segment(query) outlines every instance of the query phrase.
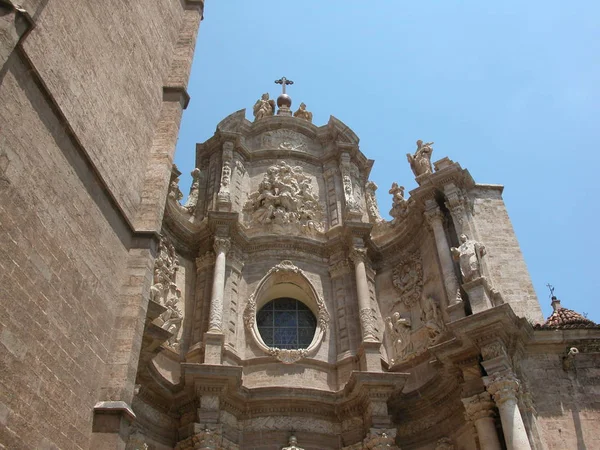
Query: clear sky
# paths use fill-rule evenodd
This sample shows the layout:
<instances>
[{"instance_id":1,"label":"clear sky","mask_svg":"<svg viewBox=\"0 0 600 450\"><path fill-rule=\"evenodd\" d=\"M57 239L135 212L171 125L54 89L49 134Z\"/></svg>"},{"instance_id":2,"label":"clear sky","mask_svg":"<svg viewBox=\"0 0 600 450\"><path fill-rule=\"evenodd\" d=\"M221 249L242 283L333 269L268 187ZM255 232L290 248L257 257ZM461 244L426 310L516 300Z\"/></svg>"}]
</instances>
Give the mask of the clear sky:
<instances>
[{"instance_id":1,"label":"clear sky","mask_svg":"<svg viewBox=\"0 0 600 450\"><path fill-rule=\"evenodd\" d=\"M192 100L184 115L176 155L184 194L189 188L196 142L203 142L213 134L219 120L244 107L250 120L253 103L266 91L275 99L281 88L272 82L284 75L296 83L287 90L294 102L292 110L305 101L316 125L326 124L331 114L345 123L359 136L361 151L375 162L370 178L379 186L378 199L382 215L391 208L390 184L395 180L411 191L417 185L404 155L415 150L415 140L435 141L432 161L447 156L467 168L478 183L505 184L504 198L545 315L551 312L547 283L554 285L563 306L587 314L590 319L600 323L599 238L598 233L600 188L598 181L600 126L600 1L567 1L544 0L489 2L478 1L318 0L286 1L206 0L205 17L200 30L189 89Z\"/></svg>"}]
</instances>

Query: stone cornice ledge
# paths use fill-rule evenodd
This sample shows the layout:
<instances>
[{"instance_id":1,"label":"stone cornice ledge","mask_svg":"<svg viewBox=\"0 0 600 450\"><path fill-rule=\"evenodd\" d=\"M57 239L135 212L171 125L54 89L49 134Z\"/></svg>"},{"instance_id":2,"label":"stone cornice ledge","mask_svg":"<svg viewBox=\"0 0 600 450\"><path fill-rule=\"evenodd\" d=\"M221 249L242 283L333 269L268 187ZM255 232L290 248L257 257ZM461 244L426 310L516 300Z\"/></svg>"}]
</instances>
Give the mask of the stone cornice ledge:
<instances>
[{"instance_id":1,"label":"stone cornice ledge","mask_svg":"<svg viewBox=\"0 0 600 450\"><path fill-rule=\"evenodd\" d=\"M187 90L184 86L163 86L163 102L178 102L182 105L182 109L186 109L189 103L190 97Z\"/></svg>"},{"instance_id":2,"label":"stone cornice ledge","mask_svg":"<svg viewBox=\"0 0 600 450\"><path fill-rule=\"evenodd\" d=\"M126 402L122 401L100 401L95 404L94 409L94 415L118 415L131 421L135 420L136 416L132 409Z\"/></svg>"}]
</instances>

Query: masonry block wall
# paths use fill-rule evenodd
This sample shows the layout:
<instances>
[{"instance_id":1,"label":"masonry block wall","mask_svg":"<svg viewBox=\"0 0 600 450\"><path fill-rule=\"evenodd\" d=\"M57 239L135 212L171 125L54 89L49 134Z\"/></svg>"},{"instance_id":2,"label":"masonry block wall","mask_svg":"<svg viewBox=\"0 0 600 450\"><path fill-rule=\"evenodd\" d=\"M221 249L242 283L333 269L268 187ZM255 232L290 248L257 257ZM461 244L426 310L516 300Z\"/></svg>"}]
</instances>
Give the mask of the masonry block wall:
<instances>
[{"instance_id":1,"label":"masonry block wall","mask_svg":"<svg viewBox=\"0 0 600 450\"><path fill-rule=\"evenodd\" d=\"M1 6L3 20L0 26L0 212L0 309L0 447L15 449L50 448L89 449L94 405L100 399L100 387L109 388L107 364L125 335L115 338L119 328L127 325L121 310L127 297L123 289L138 281L150 288L151 279L128 272L138 232L133 226L142 194L153 141L157 139L160 115L164 105L163 90L168 83L186 87L201 12L188 15L188 2L173 0L120 2L30 1L21 2L28 15ZM152 272L153 251L135 251L140 264ZM176 137L182 107L172 120L176 125ZM131 342L124 347L139 351L139 343ZM167 156L172 158L174 143ZM163 204L157 208L162 217Z\"/></svg>"}]
</instances>

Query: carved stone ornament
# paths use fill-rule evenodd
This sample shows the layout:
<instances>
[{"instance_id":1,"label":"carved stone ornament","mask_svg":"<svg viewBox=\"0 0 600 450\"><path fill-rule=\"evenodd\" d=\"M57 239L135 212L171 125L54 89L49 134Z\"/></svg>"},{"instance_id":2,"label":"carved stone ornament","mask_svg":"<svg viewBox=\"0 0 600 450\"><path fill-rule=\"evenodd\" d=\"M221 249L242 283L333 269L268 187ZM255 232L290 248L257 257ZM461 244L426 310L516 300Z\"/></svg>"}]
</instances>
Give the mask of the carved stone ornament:
<instances>
[{"instance_id":1,"label":"carved stone ornament","mask_svg":"<svg viewBox=\"0 0 600 450\"><path fill-rule=\"evenodd\" d=\"M171 180L169 187L168 197L177 203L181 201L183 197L183 193L181 191L179 187L179 177L176 177Z\"/></svg>"},{"instance_id":2,"label":"carved stone ornament","mask_svg":"<svg viewBox=\"0 0 600 450\"><path fill-rule=\"evenodd\" d=\"M318 195L314 192L310 177L305 174L300 166L293 167L282 161L268 168L264 177L257 190L249 195L243 209L246 216L246 221L250 226L263 225L273 225L285 228L296 228L305 233L316 232L324 232L324 225L322 221L323 208L319 201Z\"/></svg>"},{"instance_id":3,"label":"carved stone ornament","mask_svg":"<svg viewBox=\"0 0 600 450\"><path fill-rule=\"evenodd\" d=\"M472 422L482 418L494 417L496 414L495 405L489 393L485 391L481 393L467 398L463 398L462 401L465 408L465 419Z\"/></svg>"},{"instance_id":4,"label":"carved stone ornament","mask_svg":"<svg viewBox=\"0 0 600 450\"><path fill-rule=\"evenodd\" d=\"M502 342L498 341L494 341L481 347L481 353L484 360L489 360L494 358L503 356L507 358L507 353L506 348Z\"/></svg>"},{"instance_id":5,"label":"carved stone ornament","mask_svg":"<svg viewBox=\"0 0 600 450\"><path fill-rule=\"evenodd\" d=\"M254 341L262 351L276 358L285 364L291 364L301 359L314 355L323 341L330 319L325 303L303 271L288 260L284 260L269 270L258 284L256 289L249 298L244 313L244 324ZM270 289L281 284L293 285L301 289L306 296L305 301L306 306L310 308L317 317L317 325L315 334L309 346L305 349L282 349L267 346L260 335L256 322L256 315L258 310L267 303L265 299Z\"/></svg>"},{"instance_id":6,"label":"carved stone ornament","mask_svg":"<svg viewBox=\"0 0 600 450\"><path fill-rule=\"evenodd\" d=\"M165 312L161 314L158 320L161 327L173 334L167 342L167 345L175 350L179 348L179 333L183 320L184 315L181 309L182 303L181 292L176 283L176 274L179 268L179 262L174 247L166 235L161 235L158 250L158 254L155 260L154 275L153 284L150 289L150 299L155 302L167 308Z\"/></svg>"},{"instance_id":7,"label":"carved stone ornament","mask_svg":"<svg viewBox=\"0 0 600 450\"><path fill-rule=\"evenodd\" d=\"M398 292L401 302L408 306L411 306L419 302L422 294L423 284L423 271L421 259L419 253L413 253L400 262L393 271L392 280L394 286Z\"/></svg>"},{"instance_id":8,"label":"carved stone ornament","mask_svg":"<svg viewBox=\"0 0 600 450\"><path fill-rule=\"evenodd\" d=\"M461 243L459 247L452 247L451 252L454 260L459 262L462 276L465 283L473 280L482 276L481 269L481 263L480 259L487 253L484 245L476 241L469 239L467 235L463 234L459 237Z\"/></svg>"},{"instance_id":9,"label":"carved stone ornament","mask_svg":"<svg viewBox=\"0 0 600 450\"><path fill-rule=\"evenodd\" d=\"M395 312L389 317L385 318L386 328L389 334L392 343L393 357L390 361L392 365L403 361L409 359L410 356L414 355L414 347L411 339L412 327L412 323L410 319L401 316L399 312Z\"/></svg>"},{"instance_id":10,"label":"carved stone ornament","mask_svg":"<svg viewBox=\"0 0 600 450\"><path fill-rule=\"evenodd\" d=\"M497 405L501 405L505 402L509 401L517 403L517 394L520 389L520 382L512 372L505 372L503 373L498 373L484 378L484 382L487 390L492 396Z\"/></svg>"},{"instance_id":11,"label":"carved stone ornament","mask_svg":"<svg viewBox=\"0 0 600 450\"><path fill-rule=\"evenodd\" d=\"M175 450L222 450L222 442L223 440L221 430L217 428L212 429L207 426L205 429L180 442L175 446Z\"/></svg>"},{"instance_id":12,"label":"carved stone ornament","mask_svg":"<svg viewBox=\"0 0 600 450\"><path fill-rule=\"evenodd\" d=\"M362 328L363 340L370 342L375 342L379 341L376 328L377 323L376 318L372 309L370 308L362 308L359 313L359 317Z\"/></svg>"},{"instance_id":13,"label":"carved stone ornament","mask_svg":"<svg viewBox=\"0 0 600 450\"><path fill-rule=\"evenodd\" d=\"M135 430L135 431L131 433L129 437L126 445L125 450L148 450L149 448L145 441L145 435L141 434L139 430Z\"/></svg>"},{"instance_id":14,"label":"carved stone ornament","mask_svg":"<svg viewBox=\"0 0 600 450\"><path fill-rule=\"evenodd\" d=\"M454 450L455 447L451 439L447 437L442 437L444 438L439 439L436 444L435 450Z\"/></svg>"},{"instance_id":15,"label":"carved stone ornament","mask_svg":"<svg viewBox=\"0 0 600 450\"><path fill-rule=\"evenodd\" d=\"M385 221L380 214L375 193L378 187L374 182L368 181L365 186L366 199L367 211L369 218L369 223L380 223Z\"/></svg>"}]
</instances>

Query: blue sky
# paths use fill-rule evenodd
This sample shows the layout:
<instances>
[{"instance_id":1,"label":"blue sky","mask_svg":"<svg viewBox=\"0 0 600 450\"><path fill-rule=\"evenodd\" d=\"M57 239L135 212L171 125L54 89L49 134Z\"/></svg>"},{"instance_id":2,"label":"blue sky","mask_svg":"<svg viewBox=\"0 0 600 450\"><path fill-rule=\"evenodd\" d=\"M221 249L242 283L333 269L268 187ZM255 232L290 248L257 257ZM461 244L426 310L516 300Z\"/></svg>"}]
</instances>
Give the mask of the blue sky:
<instances>
[{"instance_id":1,"label":"blue sky","mask_svg":"<svg viewBox=\"0 0 600 450\"><path fill-rule=\"evenodd\" d=\"M493 2L471 1L344 1L206 0L205 18L200 28L189 90L192 99L183 119L175 161L182 172L181 189L188 192L196 142L206 141L214 132L218 122L233 112L246 107L249 119L253 103L266 91L275 99L281 88L272 82L284 75L296 83L287 90L296 106L305 101L317 125L325 124L331 114L344 122L360 137L361 151L375 162L370 178L379 185L378 200L382 214L390 209L391 197L386 193L394 180L410 189L417 187L405 155L415 149L415 140L435 141L433 161L446 156L466 167L478 183L505 184L504 198L545 315L551 312L546 283L552 283L564 306L586 314L593 320L600 323L600 276L596 256L600 254L598 237L600 187L596 181L600 138L600 1L515 1Z\"/></svg>"}]
</instances>

